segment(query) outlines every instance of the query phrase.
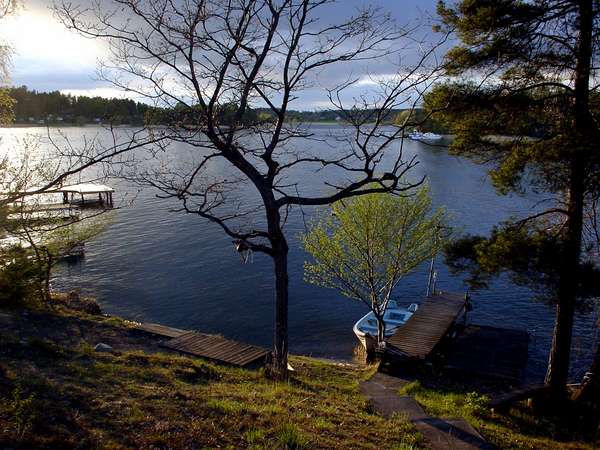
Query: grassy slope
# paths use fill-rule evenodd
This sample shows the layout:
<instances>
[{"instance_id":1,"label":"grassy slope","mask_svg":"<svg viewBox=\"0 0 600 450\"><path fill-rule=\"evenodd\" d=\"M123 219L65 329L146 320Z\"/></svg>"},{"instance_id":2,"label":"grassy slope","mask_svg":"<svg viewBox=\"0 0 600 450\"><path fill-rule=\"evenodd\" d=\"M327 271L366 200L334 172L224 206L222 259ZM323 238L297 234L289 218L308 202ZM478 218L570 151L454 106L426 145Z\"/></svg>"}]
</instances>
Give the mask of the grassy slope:
<instances>
[{"instance_id":1,"label":"grassy slope","mask_svg":"<svg viewBox=\"0 0 600 450\"><path fill-rule=\"evenodd\" d=\"M506 414L493 414L486 405L487 401L485 397L458 383L454 384L445 379L443 386L425 382L416 381L409 384L400 390L400 394L413 396L424 408L428 413L440 417L462 417L470 423L491 443L501 449L537 449L541 450L552 449L589 449L600 448L600 439L595 443L585 442L582 438L590 439L589 432L583 432L583 421L576 416L558 417L533 415L531 410L521 403ZM566 424L566 417L570 423Z\"/></svg>"},{"instance_id":2,"label":"grassy slope","mask_svg":"<svg viewBox=\"0 0 600 450\"><path fill-rule=\"evenodd\" d=\"M25 320L19 314L7 321L12 325L0 328L0 447L25 448L48 447L155 448L377 448L411 448L418 444L418 434L400 417L387 420L372 413L357 389L358 381L369 376L373 369L338 365L295 356L291 361L296 370L288 384L269 382L261 372L215 366L197 359L135 350L135 336L126 324L117 320L63 312L59 314L29 314ZM105 334L111 343L126 342L129 349L116 355L94 352L91 346ZM144 336L139 335L142 347L151 345ZM70 331L62 334L56 330L60 327ZM28 337L27 328L36 331Z\"/></svg>"},{"instance_id":3,"label":"grassy slope","mask_svg":"<svg viewBox=\"0 0 600 450\"><path fill-rule=\"evenodd\" d=\"M198 359L158 353L157 340L134 330L124 320L84 314L59 307L56 312L0 311L0 448L130 448L293 448L372 449L415 448L424 445L415 430L400 417L387 420L371 412L369 406L358 392L358 381L368 378L375 369L336 364L303 357L292 357L291 362L296 369L289 383L275 383L266 379L263 373L213 365ZM535 418L525 409L515 410L509 415L493 416L485 406L485 399L458 385L428 383L424 377L422 382L410 383L403 392L414 396L432 415L443 417L464 416L491 442L501 448L532 448L536 449L595 448L591 443L570 442L567 434L552 420ZM106 342L121 351L117 354L96 353L91 346L98 342Z\"/></svg>"}]
</instances>

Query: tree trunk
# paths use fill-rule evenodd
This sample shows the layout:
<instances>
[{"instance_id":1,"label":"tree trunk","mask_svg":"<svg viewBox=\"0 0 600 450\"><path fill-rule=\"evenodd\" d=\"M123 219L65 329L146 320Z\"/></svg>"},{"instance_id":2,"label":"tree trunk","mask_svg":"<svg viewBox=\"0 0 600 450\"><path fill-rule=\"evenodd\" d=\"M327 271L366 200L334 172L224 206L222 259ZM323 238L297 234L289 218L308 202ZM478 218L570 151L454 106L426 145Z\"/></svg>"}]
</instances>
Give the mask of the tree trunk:
<instances>
[{"instance_id":1,"label":"tree trunk","mask_svg":"<svg viewBox=\"0 0 600 450\"><path fill-rule=\"evenodd\" d=\"M280 225L280 217L277 210L272 213L267 215L269 224L269 232L271 236L270 240L273 251L273 255L275 278L275 315L273 368L272 366L273 375L276 379L283 380L287 379L288 373L288 305L289 291L288 268L288 245Z\"/></svg>"},{"instance_id":2,"label":"tree trunk","mask_svg":"<svg viewBox=\"0 0 600 450\"><path fill-rule=\"evenodd\" d=\"M288 347L288 284L287 261L287 248L285 251L274 255L275 277L275 324L274 347L274 362L273 366L274 374L277 379L287 379Z\"/></svg>"},{"instance_id":3,"label":"tree trunk","mask_svg":"<svg viewBox=\"0 0 600 450\"><path fill-rule=\"evenodd\" d=\"M47 259L45 270L44 290L45 296L45 300L44 298L46 304L51 305L51 291L50 284L51 274L53 262L53 257L51 253L46 249Z\"/></svg>"},{"instance_id":4,"label":"tree trunk","mask_svg":"<svg viewBox=\"0 0 600 450\"><path fill-rule=\"evenodd\" d=\"M377 341L378 345L380 345L384 342L385 338L385 323L383 319L383 317L377 317L378 328L378 332Z\"/></svg>"},{"instance_id":5,"label":"tree trunk","mask_svg":"<svg viewBox=\"0 0 600 450\"><path fill-rule=\"evenodd\" d=\"M589 132L593 129L589 112L589 83L591 62L593 21L594 20L592 0L585 0L580 3L578 20L579 32L576 51L576 66L574 74L573 129L575 136L573 144L569 176L567 216L558 286L558 300L553 339L546 380L554 395L565 395L568 378L573 324L578 285L583 226L583 214L585 190L585 158L591 144Z\"/></svg>"},{"instance_id":6,"label":"tree trunk","mask_svg":"<svg viewBox=\"0 0 600 450\"><path fill-rule=\"evenodd\" d=\"M556 313L553 337L546 377L546 383L550 386L553 396L558 397L565 395L569 372L573 325L578 285L583 219L583 203L584 199L583 176L579 159L576 155L571 169L568 205L568 217L566 225L566 232L563 242L563 249L558 288L558 302L556 306Z\"/></svg>"},{"instance_id":7,"label":"tree trunk","mask_svg":"<svg viewBox=\"0 0 600 450\"><path fill-rule=\"evenodd\" d=\"M552 345L550 353L546 378L546 383L550 386L553 393L559 397L566 393L566 387L568 380L573 323L574 319L575 302L571 294L563 294L559 300L559 304L556 307L556 315ZM566 282L565 285L570 283Z\"/></svg>"},{"instance_id":8,"label":"tree trunk","mask_svg":"<svg viewBox=\"0 0 600 450\"><path fill-rule=\"evenodd\" d=\"M591 366L583 381L582 382L580 390L574 395L574 400L578 402L590 405L596 408L600 408L600 341L597 345L595 356Z\"/></svg>"}]
</instances>

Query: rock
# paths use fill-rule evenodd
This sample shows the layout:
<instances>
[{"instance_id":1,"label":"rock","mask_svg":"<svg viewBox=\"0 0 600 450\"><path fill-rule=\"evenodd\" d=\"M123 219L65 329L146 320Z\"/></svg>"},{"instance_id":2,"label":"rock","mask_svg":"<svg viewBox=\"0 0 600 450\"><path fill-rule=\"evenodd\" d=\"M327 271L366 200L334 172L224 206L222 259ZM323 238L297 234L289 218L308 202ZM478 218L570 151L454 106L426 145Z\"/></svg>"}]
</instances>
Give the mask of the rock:
<instances>
[{"instance_id":1,"label":"rock","mask_svg":"<svg viewBox=\"0 0 600 450\"><path fill-rule=\"evenodd\" d=\"M102 343L98 343L94 348L95 351L98 352L111 352L113 351L113 347L107 344Z\"/></svg>"},{"instance_id":2,"label":"rock","mask_svg":"<svg viewBox=\"0 0 600 450\"><path fill-rule=\"evenodd\" d=\"M97 302L93 299L89 298L85 298L81 300L80 305L80 310L92 315L101 315L102 313L101 309Z\"/></svg>"},{"instance_id":3,"label":"rock","mask_svg":"<svg viewBox=\"0 0 600 450\"><path fill-rule=\"evenodd\" d=\"M100 307L95 299L90 297L81 297L77 291L72 291L67 294L66 301L67 306L71 309L84 312L88 314L94 315L98 315L103 314Z\"/></svg>"}]
</instances>

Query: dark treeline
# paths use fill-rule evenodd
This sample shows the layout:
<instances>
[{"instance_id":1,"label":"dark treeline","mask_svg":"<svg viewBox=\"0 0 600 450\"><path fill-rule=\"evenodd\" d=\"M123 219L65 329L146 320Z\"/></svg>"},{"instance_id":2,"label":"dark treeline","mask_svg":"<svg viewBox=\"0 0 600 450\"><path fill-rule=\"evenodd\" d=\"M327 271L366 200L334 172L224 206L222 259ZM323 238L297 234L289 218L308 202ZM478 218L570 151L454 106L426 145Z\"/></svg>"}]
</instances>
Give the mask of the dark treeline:
<instances>
[{"instance_id":1,"label":"dark treeline","mask_svg":"<svg viewBox=\"0 0 600 450\"><path fill-rule=\"evenodd\" d=\"M140 125L146 123L162 124L178 122L191 124L195 122L194 112L183 108L175 108L171 110L160 109L129 99L77 96L62 93L58 91L40 92L22 86L10 88L8 92L11 98L15 100L14 113L16 124L72 124L77 125L103 123ZM288 111L287 120L292 122L319 123L344 123L344 119L338 110L325 110L311 111ZM277 119L269 108L255 108L247 111L242 120L252 123L268 121ZM437 127L430 124L431 120L421 123L423 114L418 114L409 120L407 125L424 129L438 131ZM407 110L392 110L383 123L400 123L399 117L406 118ZM222 123L228 123L235 109L226 104L222 107L218 119ZM369 116L369 111L365 110L365 115Z\"/></svg>"},{"instance_id":2,"label":"dark treeline","mask_svg":"<svg viewBox=\"0 0 600 450\"><path fill-rule=\"evenodd\" d=\"M38 92L34 90L29 90L25 85L17 88L9 88L9 94L15 101L14 109L15 121L19 123L67 123L71 124L102 123L111 122L117 124L142 124L146 113L151 107L147 105L129 99L77 96L63 94L58 91L48 92Z\"/></svg>"}]
</instances>

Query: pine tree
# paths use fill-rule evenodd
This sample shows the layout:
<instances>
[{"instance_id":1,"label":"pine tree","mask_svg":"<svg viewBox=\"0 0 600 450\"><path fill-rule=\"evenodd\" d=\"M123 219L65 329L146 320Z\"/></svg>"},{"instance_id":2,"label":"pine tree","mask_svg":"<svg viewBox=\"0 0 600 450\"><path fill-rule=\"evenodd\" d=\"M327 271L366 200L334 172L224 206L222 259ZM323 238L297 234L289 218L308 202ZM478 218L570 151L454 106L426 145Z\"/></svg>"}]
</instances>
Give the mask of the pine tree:
<instances>
[{"instance_id":1,"label":"pine tree","mask_svg":"<svg viewBox=\"0 0 600 450\"><path fill-rule=\"evenodd\" d=\"M491 178L500 193L523 192L528 189L548 193L552 198L547 208L529 216L500 224L488 238L470 237L459 242L450 252L449 261L456 269L470 268L478 281L503 271L511 273L516 280L544 292L556 305L556 317L546 381L557 395L565 392L568 376L574 313L578 303L595 295L592 283L587 283L597 272L593 257L586 252L585 219L587 208L597 201L599 193L600 155L596 145L600 132L598 124L598 97L595 84L599 53L599 3L591 0L533 0L464 0L451 7L439 2L438 9L444 28L454 30L461 42L447 53L446 66L448 74L457 78L431 92L426 101L429 108L448 107L441 119L450 125L455 136L452 151L492 165Z\"/></svg>"}]
</instances>

